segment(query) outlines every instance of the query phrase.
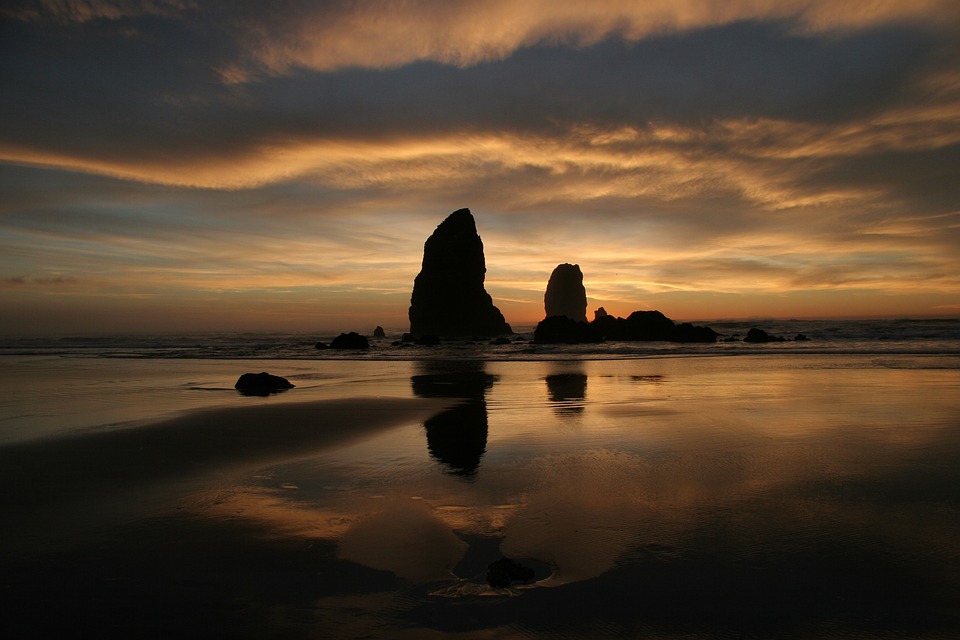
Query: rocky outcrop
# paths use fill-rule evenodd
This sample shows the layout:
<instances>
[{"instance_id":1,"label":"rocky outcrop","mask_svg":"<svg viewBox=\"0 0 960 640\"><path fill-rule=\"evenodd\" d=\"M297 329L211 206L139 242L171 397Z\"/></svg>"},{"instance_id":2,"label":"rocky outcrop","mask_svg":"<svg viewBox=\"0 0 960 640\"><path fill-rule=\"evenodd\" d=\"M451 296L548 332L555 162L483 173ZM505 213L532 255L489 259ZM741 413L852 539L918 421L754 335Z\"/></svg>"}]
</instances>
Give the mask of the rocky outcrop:
<instances>
[{"instance_id":1,"label":"rocky outcrop","mask_svg":"<svg viewBox=\"0 0 960 640\"><path fill-rule=\"evenodd\" d=\"M587 301L585 288L583 284L583 275L578 265L565 263L557 266L550 276L544 296L545 317L564 316L577 322L587 322L586 314Z\"/></svg>"},{"instance_id":2,"label":"rocky outcrop","mask_svg":"<svg viewBox=\"0 0 960 640\"><path fill-rule=\"evenodd\" d=\"M717 341L718 334L708 327L696 326L689 323L677 324L659 311L635 311L626 319L609 315L597 315L592 323L578 323L561 316L548 318L538 324L534 334L535 343L565 343L570 344L596 342L607 340L630 341L666 341L686 343L712 343Z\"/></svg>"},{"instance_id":3,"label":"rocky outcrop","mask_svg":"<svg viewBox=\"0 0 960 640\"><path fill-rule=\"evenodd\" d=\"M750 343L759 343L782 342L786 341L783 337L772 335L761 329L757 328L751 328L747 334L743 341Z\"/></svg>"},{"instance_id":4,"label":"rocky outcrop","mask_svg":"<svg viewBox=\"0 0 960 640\"><path fill-rule=\"evenodd\" d=\"M422 267L415 280L409 309L410 333L414 335L434 335L446 337L479 336L493 336L512 333L511 328L484 288L485 264L482 241L477 231L474 219L469 209L459 209L446 218L425 242Z\"/></svg>"},{"instance_id":5,"label":"rocky outcrop","mask_svg":"<svg viewBox=\"0 0 960 640\"><path fill-rule=\"evenodd\" d=\"M245 395L251 395L264 396L294 388L293 384L283 377L272 375L266 372L258 373L245 373L241 375L235 384L236 389Z\"/></svg>"},{"instance_id":6,"label":"rocky outcrop","mask_svg":"<svg viewBox=\"0 0 960 640\"><path fill-rule=\"evenodd\" d=\"M718 334L710 328L695 326L689 323L678 324L658 311L635 311L625 319L608 315L597 317L592 323L605 338L612 340L635 341L705 342L709 343L716 342Z\"/></svg>"},{"instance_id":7,"label":"rocky outcrop","mask_svg":"<svg viewBox=\"0 0 960 640\"><path fill-rule=\"evenodd\" d=\"M606 339L640 341L671 340L676 324L659 311L635 311L629 317L625 319L608 315L601 318L597 318L593 323Z\"/></svg>"},{"instance_id":8,"label":"rocky outcrop","mask_svg":"<svg viewBox=\"0 0 960 640\"><path fill-rule=\"evenodd\" d=\"M597 343L602 342L604 338L602 334L593 324L585 322L578 322L566 316L551 316L538 323L534 333L534 342L542 344L566 344Z\"/></svg>"},{"instance_id":9,"label":"rocky outcrop","mask_svg":"<svg viewBox=\"0 0 960 640\"><path fill-rule=\"evenodd\" d=\"M572 344L601 342L605 340L636 341L716 342L718 334L708 327L700 327L687 323L677 324L659 311L635 311L626 319L609 315L603 307L596 309L593 322L586 322L586 293L583 283L583 275L578 265L565 263L557 266L551 275L545 292L544 301L547 317L536 326L533 340L538 343L557 343Z\"/></svg>"},{"instance_id":10,"label":"rocky outcrop","mask_svg":"<svg viewBox=\"0 0 960 640\"><path fill-rule=\"evenodd\" d=\"M383 328L383 327L378 325L375 329L373 333L373 337L376 338L384 338L385 336L385 332Z\"/></svg>"},{"instance_id":11,"label":"rocky outcrop","mask_svg":"<svg viewBox=\"0 0 960 640\"><path fill-rule=\"evenodd\" d=\"M369 342L367 338L355 332L342 333L331 341L329 349L365 349L369 348Z\"/></svg>"}]
</instances>

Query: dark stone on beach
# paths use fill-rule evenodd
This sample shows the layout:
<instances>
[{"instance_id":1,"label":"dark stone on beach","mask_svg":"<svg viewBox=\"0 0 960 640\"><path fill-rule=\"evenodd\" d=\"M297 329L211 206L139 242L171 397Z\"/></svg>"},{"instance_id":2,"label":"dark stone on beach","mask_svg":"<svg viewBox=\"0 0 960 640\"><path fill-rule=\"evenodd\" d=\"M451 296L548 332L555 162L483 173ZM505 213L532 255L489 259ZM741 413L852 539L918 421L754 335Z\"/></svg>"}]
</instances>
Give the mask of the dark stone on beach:
<instances>
[{"instance_id":1,"label":"dark stone on beach","mask_svg":"<svg viewBox=\"0 0 960 640\"><path fill-rule=\"evenodd\" d=\"M377 326L374 331L373 333L373 337L376 338L384 338L385 336L385 332L382 326Z\"/></svg>"},{"instance_id":2,"label":"dark stone on beach","mask_svg":"<svg viewBox=\"0 0 960 640\"><path fill-rule=\"evenodd\" d=\"M369 342L367 338L355 332L342 333L333 340L330 345L331 349L369 349Z\"/></svg>"},{"instance_id":3,"label":"dark stone on beach","mask_svg":"<svg viewBox=\"0 0 960 640\"><path fill-rule=\"evenodd\" d=\"M798 333L793 340L798 341L809 341L809 339L806 335L802 333Z\"/></svg>"},{"instance_id":4,"label":"dark stone on beach","mask_svg":"<svg viewBox=\"0 0 960 640\"><path fill-rule=\"evenodd\" d=\"M759 328L750 328L743 342L754 343L784 342L786 340L779 336L774 336Z\"/></svg>"},{"instance_id":5,"label":"dark stone on beach","mask_svg":"<svg viewBox=\"0 0 960 640\"><path fill-rule=\"evenodd\" d=\"M507 558L503 557L489 565L486 575L486 581L491 587L498 588L506 588L515 582L527 583L533 580L535 576L534 569L527 567Z\"/></svg>"},{"instance_id":6,"label":"dark stone on beach","mask_svg":"<svg viewBox=\"0 0 960 640\"><path fill-rule=\"evenodd\" d=\"M328 344L323 342L318 342L314 345L315 349L325 350L330 348Z\"/></svg>"},{"instance_id":7,"label":"dark stone on beach","mask_svg":"<svg viewBox=\"0 0 960 640\"><path fill-rule=\"evenodd\" d=\"M446 337L480 336L494 336L513 333L484 287L486 269L482 241L477 232L475 221L469 209L463 208L449 215L425 242L422 267L415 280L409 309L410 333L420 336L435 335Z\"/></svg>"},{"instance_id":8,"label":"dark stone on beach","mask_svg":"<svg viewBox=\"0 0 960 640\"><path fill-rule=\"evenodd\" d=\"M551 316L538 323L534 333L534 342L542 344L565 344L598 343L603 341L603 335L593 326L585 322L578 322L566 316Z\"/></svg>"},{"instance_id":9,"label":"dark stone on beach","mask_svg":"<svg viewBox=\"0 0 960 640\"><path fill-rule=\"evenodd\" d=\"M498 337L490 342L491 345L508 345L512 343L510 339L506 337Z\"/></svg>"},{"instance_id":10,"label":"dark stone on beach","mask_svg":"<svg viewBox=\"0 0 960 640\"><path fill-rule=\"evenodd\" d=\"M587 322L586 315L587 301L585 288L583 284L583 275L578 265L565 263L557 266L552 273L549 279L544 296L544 305L546 317L564 316L578 322Z\"/></svg>"},{"instance_id":11,"label":"dark stone on beach","mask_svg":"<svg viewBox=\"0 0 960 640\"><path fill-rule=\"evenodd\" d=\"M295 386L283 377L272 375L266 372L258 373L245 373L241 375L235 384L235 388L245 395L256 395L263 396L287 390Z\"/></svg>"}]
</instances>

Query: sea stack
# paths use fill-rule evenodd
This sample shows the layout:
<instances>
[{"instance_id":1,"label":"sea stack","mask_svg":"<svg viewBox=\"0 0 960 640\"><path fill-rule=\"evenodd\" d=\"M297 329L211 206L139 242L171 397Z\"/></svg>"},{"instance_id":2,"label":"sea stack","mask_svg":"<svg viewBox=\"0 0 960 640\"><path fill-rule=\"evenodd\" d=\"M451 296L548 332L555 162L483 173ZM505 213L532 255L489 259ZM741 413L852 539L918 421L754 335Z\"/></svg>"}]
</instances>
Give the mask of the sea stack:
<instances>
[{"instance_id":1,"label":"sea stack","mask_svg":"<svg viewBox=\"0 0 960 640\"><path fill-rule=\"evenodd\" d=\"M511 328L484 288L485 268L483 245L470 210L463 208L449 215L425 242L421 273L415 279L409 311L410 333L415 336L434 335L446 337L479 336L493 336L512 333Z\"/></svg>"},{"instance_id":2,"label":"sea stack","mask_svg":"<svg viewBox=\"0 0 960 640\"><path fill-rule=\"evenodd\" d=\"M583 283L583 275L578 265L565 263L557 266L550 276L544 296L545 317L564 316L577 322L587 322L586 314L587 302L586 293Z\"/></svg>"}]
</instances>

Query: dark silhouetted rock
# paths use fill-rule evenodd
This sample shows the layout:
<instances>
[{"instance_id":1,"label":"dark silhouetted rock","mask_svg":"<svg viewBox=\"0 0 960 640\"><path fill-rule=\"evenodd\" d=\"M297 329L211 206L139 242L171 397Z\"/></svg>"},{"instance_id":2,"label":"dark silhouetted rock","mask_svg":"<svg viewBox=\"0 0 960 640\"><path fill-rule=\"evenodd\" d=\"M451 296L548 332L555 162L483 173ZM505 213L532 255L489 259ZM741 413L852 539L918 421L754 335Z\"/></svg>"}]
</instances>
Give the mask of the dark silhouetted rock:
<instances>
[{"instance_id":1,"label":"dark silhouetted rock","mask_svg":"<svg viewBox=\"0 0 960 640\"><path fill-rule=\"evenodd\" d=\"M422 346L434 346L439 345L441 341L439 336L434 334L430 334L426 335L420 336L414 339L415 344Z\"/></svg>"},{"instance_id":2,"label":"dark silhouetted rock","mask_svg":"<svg viewBox=\"0 0 960 640\"><path fill-rule=\"evenodd\" d=\"M566 316L551 316L538 323L534 333L534 342L542 344L566 344L595 343L603 341L603 335L592 325L585 322L578 322Z\"/></svg>"},{"instance_id":3,"label":"dark silhouetted rock","mask_svg":"<svg viewBox=\"0 0 960 640\"><path fill-rule=\"evenodd\" d=\"M798 341L809 341L809 339L806 335L802 333L798 333L793 340Z\"/></svg>"},{"instance_id":4,"label":"dark silhouetted rock","mask_svg":"<svg viewBox=\"0 0 960 640\"><path fill-rule=\"evenodd\" d=\"M686 343L715 343L719 335L708 327L695 326L689 323L677 324L659 311L635 311L627 319L611 316L606 314L597 316L591 325L604 339L623 341L666 341Z\"/></svg>"},{"instance_id":5,"label":"dark silhouetted rock","mask_svg":"<svg viewBox=\"0 0 960 640\"><path fill-rule=\"evenodd\" d=\"M505 337L498 337L490 342L491 345L499 346L512 344L512 342L509 338Z\"/></svg>"},{"instance_id":6,"label":"dark silhouetted rock","mask_svg":"<svg viewBox=\"0 0 960 640\"><path fill-rule=\"evenodd\" d=\"M512 333L511 328L484 288L485 264L482 242L469 209L461 209L449 215L425 242L422 268L415 280L409 309L410 333L418 336L431 335L457 337L478 335L493 336Z\"/></svg>"},{"instance_id":7,"label":"dark silhouetted rock","mask_svg":"<svg viewBox=\"0 0 960 640\"><path fill-rule=\"evenodd\" d=\"M744 342L753 343L759 343L782 342L786 340L781 337L768 334L766 331L758 328L751 328L743 340Z\"/></svg>"},{"instance_id":8,"label":"dark silhouetted rock","mask_svg":"<svg viewBox=\"0 0 960 640\"><path fill-rule=\"evenodd\" d=\"M486 574L486 581L491 587L498 588L506 588L515 582L525 583L533 580L535 576L535 569L529 568L505 557L490 564Z\"/></svg>"},{"instance_id":9,"label":"dark silhouetted rock","mask_svg":"<svg viewBox=\"0 0 960 640\"><path fill-rule=\"evenodd\" d=\"M330 348L328 344L323 342L318 342L313 346L317 349L321 350L325 350Z\"/></svg>"},{"instance_id":10,"label":"dark silhouetted rock","mask_svg":"<svg viewBox=\"0 0 960 640\"><path fill-rule=\"evenodd\" d=\"M355 332L343 333L333 339L329 346L332 349L365 349L369 348L369 342L367 338Z\"/></svg>"},{"instance_id":11,"label":"dark silhouetted rock","mask_svg":"<svg viewBox=\"0 0 960 640\"><path fill-rule=\"evenodd\" d=\"M544 296L545 317L564 316L578 322L587 322L586 315L587 302L586 293L583 283L583 275L579 266L566 263L557 266L550 276Z\"/></svg>"},{"instance_id":12,"label":"dark silhouetted rock","mask_svg":"<svg viewBox=\"0 0 960 640\"><path fill-rule=\"evenodd\" d=\"M675 328L674 322L658 311L635 311L627 318L624 324L626 335L623 339L640 341L651 340L670 340L673 336Z\"/></svg>"},{"instance_id":13,"label":"dark silhouetted rock","mask_svg":"<svg viewBox=\"0 0 960 640\"><path fill-rule=\"evenodd\" d=\"M385 333L384 329L380 326L377 326L374 331L373 333L373 337L376 338L383 338L385 337Z\"/></svg>"},{"instance_id":14,"label":"dark silhouetted rock","mask_svg":"<svg viewBox=\"0 0 960 640\"><path fill-rule=\"evenodd\" d=\"M683 323L675 326L673 336L669 339L674 342L685 343L716 343L719 335L712 329L708 327L691 325L691 323Z\"/></svg>"},{"instance_id":15,"label":"dark silhouetted rock","mask_svg":"<svg viewBox=\"0 0 960 640\"><path fill-rule=\"evenodd\" d=\"M601 306L594 312L594 321L601 318L608 317L608 313L606 312L605 308Z\"/></svg>"},{"instance_id":16,"label":"dark silhouetted rock","mask_svg":"<svg viewBox=\"0 0 960 640\"><path fill-rule=\"evenodd\" d=\"M280 392L295 387L287 379L264 372L258 373L245 373L241 375L235 384L235 388L245 395L253 395L264 396L274 393Z\"/></svg>"}]
</instances>

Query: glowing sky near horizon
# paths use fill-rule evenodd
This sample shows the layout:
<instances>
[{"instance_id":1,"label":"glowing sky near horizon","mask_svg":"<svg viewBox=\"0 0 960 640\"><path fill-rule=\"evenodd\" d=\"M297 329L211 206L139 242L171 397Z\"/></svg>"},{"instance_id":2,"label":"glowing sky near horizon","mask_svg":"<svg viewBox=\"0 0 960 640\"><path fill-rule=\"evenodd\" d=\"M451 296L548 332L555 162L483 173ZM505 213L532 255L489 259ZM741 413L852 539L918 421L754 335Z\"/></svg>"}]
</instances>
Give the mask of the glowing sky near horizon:
<instances>
[{"instance_id":1,"label":"glowing sky near horizon","mask_svg":"<svg viewBox=\"0 0 960 640\"><path fill-rule=\"evenodd\" d=\"M580 264L590 306L624 316L637 309L658 309L674 319L787 317L960 315L960 6L954 0L901 2L733 1L372 1L37 0L4 2L0 16L0 335L146 331L262 330L331 332L403 326L425 239L452 210L470 207L485 245L488 291L511 324L533 324L543 316L543 288L557 263Z\"/></svg>"}]
</instances>

